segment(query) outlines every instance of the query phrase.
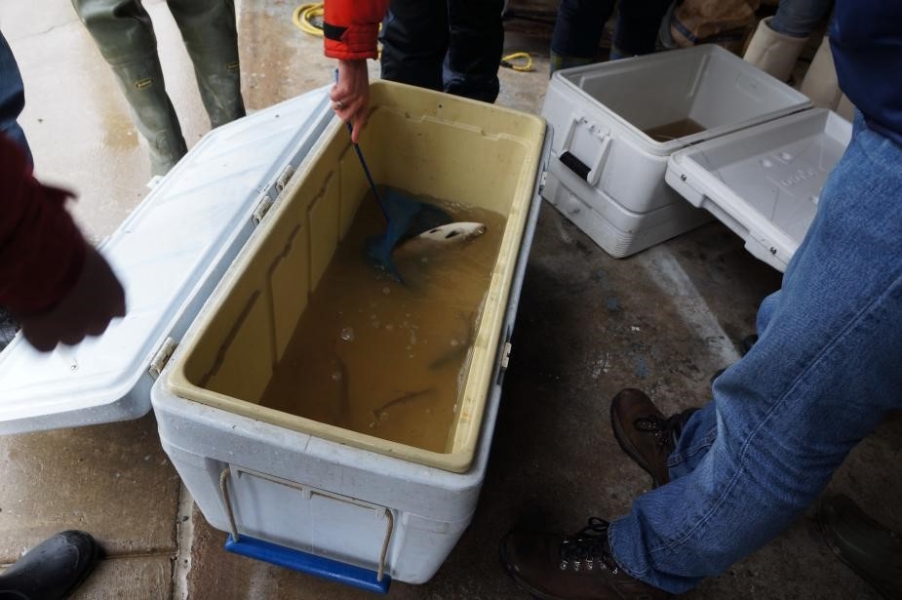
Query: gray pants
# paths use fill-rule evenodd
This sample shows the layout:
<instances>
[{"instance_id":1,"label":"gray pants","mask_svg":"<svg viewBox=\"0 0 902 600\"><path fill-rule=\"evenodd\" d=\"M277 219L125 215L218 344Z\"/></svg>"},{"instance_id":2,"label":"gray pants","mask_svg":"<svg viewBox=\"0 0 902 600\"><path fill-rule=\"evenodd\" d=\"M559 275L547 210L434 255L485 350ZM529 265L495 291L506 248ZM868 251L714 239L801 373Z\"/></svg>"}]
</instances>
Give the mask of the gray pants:
<instances>
[{"instance_id":1,"label":"gray pants","mask_svg":"<svg viewBox=\"0 0 902 600\"><path fill-rule=\"evenodd\" d=\"M157 43L150 18L140 0L72 0L73 6L116 76L120 86L130 105L136 126L149 144L153 174L165 174L186 153L186 146L174 108L166 92L157 51ZM244 116L245 110L241 95L236 21L234 0L167 0L167 4L178 26L193 64L203 103L213 128Z\"/></svg>"}]
</instances>

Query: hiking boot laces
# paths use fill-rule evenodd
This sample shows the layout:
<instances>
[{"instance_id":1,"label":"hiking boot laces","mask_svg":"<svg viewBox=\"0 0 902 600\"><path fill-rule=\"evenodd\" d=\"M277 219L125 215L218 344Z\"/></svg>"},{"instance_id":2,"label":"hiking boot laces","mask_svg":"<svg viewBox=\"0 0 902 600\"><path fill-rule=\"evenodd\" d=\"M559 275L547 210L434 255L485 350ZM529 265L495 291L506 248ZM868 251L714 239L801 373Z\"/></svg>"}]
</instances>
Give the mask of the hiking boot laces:
<instances>
[{"instance_id":1,"label":"hiking boot laces","mask_svg":"<svg viewBox=\"0 0 902 600\"><path fill-rule=\"evenodd\" d=\"M682 423L677 417L681 415L675 415L665 419L654 416L643 417L637 418L634 422L634 427L639 431L645 433L653 433L655 444L660 448L674 447L674 433L680 429Z\"/></svg>"},{"instance_id":2,"label":"hiking boot laces","mask_svg":"<svg viewBox=\"0 0 902 600\"><path fill-rule=\"evenodd\" d=\"M583 568L591 572L597 564L600 568L609 570L614 574L619 573L619 567L613 559L608 548L607 540L608 522L596 517L590 517L587 526L574 535L564 539L561 546L561 561L559 565L560 570L571 568L575 571L579 571Z\"/></svg>"}]
</instances>

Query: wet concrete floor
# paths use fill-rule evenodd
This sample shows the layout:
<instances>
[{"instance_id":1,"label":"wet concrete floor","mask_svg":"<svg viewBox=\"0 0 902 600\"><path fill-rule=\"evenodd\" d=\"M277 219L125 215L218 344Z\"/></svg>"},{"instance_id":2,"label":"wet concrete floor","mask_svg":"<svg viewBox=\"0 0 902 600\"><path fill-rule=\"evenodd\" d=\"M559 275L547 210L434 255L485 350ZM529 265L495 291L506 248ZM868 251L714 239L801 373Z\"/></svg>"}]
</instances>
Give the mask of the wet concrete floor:
<instances>
[{"instance_id":1,"label":"wet concrete floor","mask_svg":"<svg viewBox=\"0 0 902 600\"><path fill-rule=\"evenodd\" d=\"M741 241L721 224L710 224L627 259L612 259L547 203L542 208L526 275L487 476L474 520L433 580L418 586L394 582L389 598L467 599L524 598L504 573L497 559L498 540L513 526L565 531L579 530L589 516L614 517L627 511L633 497L649 489L650 479L621 453L608 424L609 401L618 390L629 385L647 390L666 414L707 400L711 374L738 359L737 342L753 331L756 304L779 286L780 275L745 253ZM91 532L107 549L108 557L74 597L81 599L333 599L370 597L367 593L227 553L222 548L225 534L212 528L192 505L157 438L153 414L136 421L0 437L0 562L8 564L52 532L73 527ZM33 147L38 177L78 192L74 213L91 238L98 241L111 233L148 192L149 162L113 78L67 1L38 0L0 4L0 26L21 63L28 103L20 121ZM875 591L835 558L822 541L811 510L778 539L687 595L695 599L821 599L878 598ZM299 32L290 19L296 3L277 0L238 0L244 97L251 112L331 82L333 63L322 57L320 40ZM902 531L902 514L895 510L902 495L902 482L889 474L902 457L902 420L893 417L857 447L830 483L828 491L848 494L877 519ZM154 21L167 85L190 147L208 130L190 64L163 0L144 2ZM547 84L547 39L510 35L507 50L533 50L536 73L502 72L501 105L538 114Z\"/></svg>"}]
</instances>

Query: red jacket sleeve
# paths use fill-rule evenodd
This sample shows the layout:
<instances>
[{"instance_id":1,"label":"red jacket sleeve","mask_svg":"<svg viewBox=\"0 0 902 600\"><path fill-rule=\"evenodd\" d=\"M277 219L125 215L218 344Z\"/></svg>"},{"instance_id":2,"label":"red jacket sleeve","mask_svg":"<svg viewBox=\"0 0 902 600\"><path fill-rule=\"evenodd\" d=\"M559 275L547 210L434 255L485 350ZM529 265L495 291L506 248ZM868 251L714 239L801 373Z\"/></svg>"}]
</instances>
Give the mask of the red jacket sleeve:
<instances>
[{"instance_id":1,"label":"red jacket sleeve","mask_svg":"<svg viewBox=\"0 0 902 600\"><path fill-rule=\"evenodd\" d=\"M64 205L66 200L71 194L39 183L31 173L31 169L21 149L9 138L0 133L0 304L17 314L32 314L51 309L72 289L80 276L84 264L86 249L84 239Z\"/></svg>"},{"instance_id":2,"label":"red jacket sleeve","mask_svg":"<svg viewBox=\"0 0 902 600\"><path fill-rule=\"evenodd\" d=\"M324 0L324 21L323 25L325 50L326 57L348 60L372 58L377 58L377 38L380 24L388 8L389 0Z\"/></svg>"}]
</instances>

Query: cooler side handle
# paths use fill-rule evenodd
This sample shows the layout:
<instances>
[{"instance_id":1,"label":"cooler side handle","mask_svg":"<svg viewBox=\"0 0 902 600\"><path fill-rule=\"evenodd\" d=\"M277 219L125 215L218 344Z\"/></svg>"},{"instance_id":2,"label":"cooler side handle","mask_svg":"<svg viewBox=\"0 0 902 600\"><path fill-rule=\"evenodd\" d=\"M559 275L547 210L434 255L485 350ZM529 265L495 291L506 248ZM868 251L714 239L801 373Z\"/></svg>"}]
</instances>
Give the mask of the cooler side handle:
<instances>
[{"instance_id":1,"label":"cooler side handle","mask_svg":"<svg viewBox=\"0 0 902 600\"><path fill-rule=\"evenodd\" d=\"M244 535L239 535L228 489L228 481L230 474L230 467L226 466L220 474L220 487L231 530L224 547L227 551L340 583L369 591L386 594L392 578L384 572L388 548L394 528L394 518L390 510L386 508L387 529L381 552L378 570L373 571L310 553L282 546Z\"/></svg>"},{"instance_id":2,"label":"cooler side handle","mask_svg":"<svg viewBox=\"0 0 902 600\"><path fill-rule=\"evenodd\" d=\"M586 117L578 113L573 113L570 117L559 155L558 160L591 186L596 186L599 180L609 153L611 142L611 136L610 131L596 131L596 126L589 123ZM576 132L580 126L587 126L592 134L596 135L600 140L593 159L590 164L584 162L571 152Z\"/></svg>"}]
</instances>

